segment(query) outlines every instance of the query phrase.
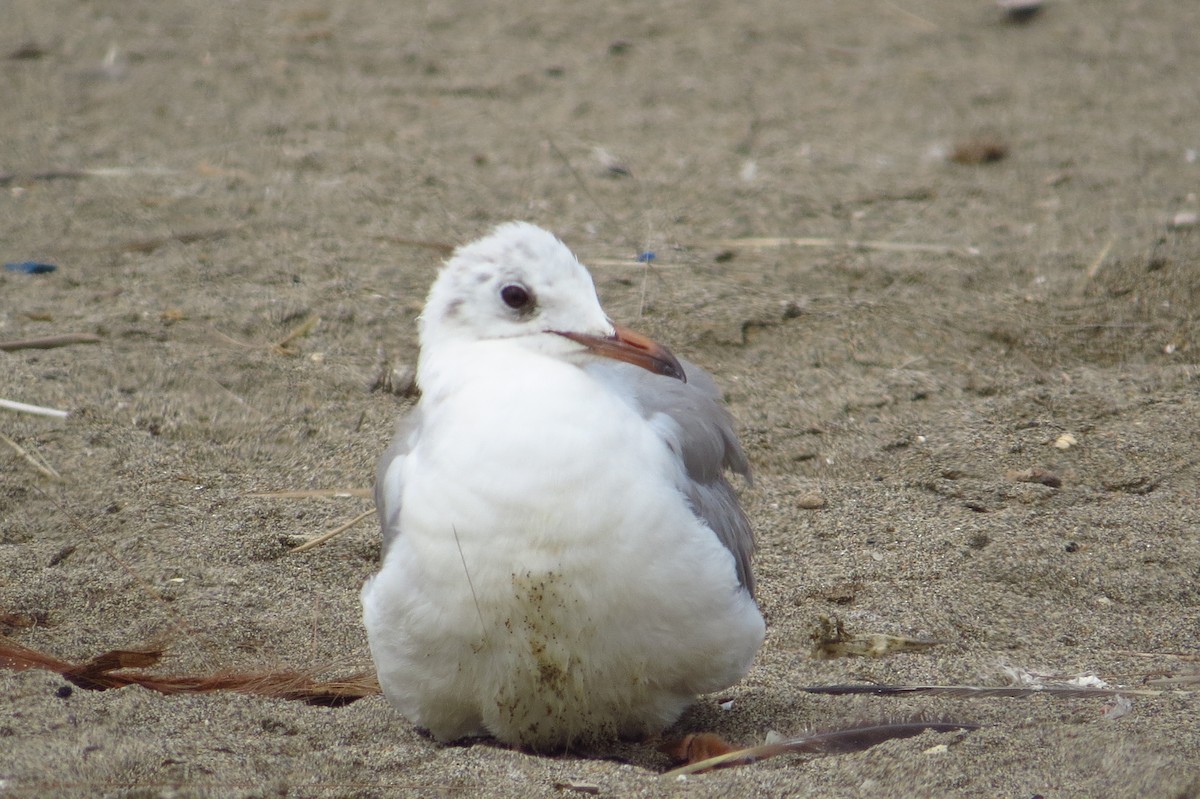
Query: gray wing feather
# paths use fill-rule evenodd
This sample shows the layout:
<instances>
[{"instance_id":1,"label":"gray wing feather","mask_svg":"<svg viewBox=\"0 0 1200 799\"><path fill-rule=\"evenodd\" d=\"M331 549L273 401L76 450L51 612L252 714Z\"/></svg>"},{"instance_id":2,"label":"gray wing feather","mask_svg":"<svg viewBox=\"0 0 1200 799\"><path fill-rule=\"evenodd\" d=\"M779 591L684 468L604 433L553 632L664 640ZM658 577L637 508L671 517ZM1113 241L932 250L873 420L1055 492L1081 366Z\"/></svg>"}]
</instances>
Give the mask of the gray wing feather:
<instances>
[{"instance_id":1,"label":"gray wing feather","mask_svg":"<svg viewBox=\"0 0 1200 799\"><path fill-rule=\"evenodd\" d=\"M753 596L755 587L750 563L755 547L751 526L725 473L727 469L750 479L749 463L735 433L732 418L720 401L720 391L711 376L696 365L681 359L688 383L655 374L639 367L606 360L590 364L585 368L598 379L609 384L630 401L659 432L663 439L682 459L687 479L682 488L696 515L707 523L721 542L734 556L739 581Z\"/></svg>"},{"instance_id":2,"label":"gray wing feather","mask_svg":"<svg viewBox=\"0 0 1200 799\"><path fill-rule=\"evenodd\" d=\"M404 460L412 450L419 436L421 424L421 411L416 407L398 421L396 432L389 446L377 463L374 497L382 533L382 555L386 555L391 544L400 534L401 499L403 491L402 473Z\"/></svg>"}]
</instances>

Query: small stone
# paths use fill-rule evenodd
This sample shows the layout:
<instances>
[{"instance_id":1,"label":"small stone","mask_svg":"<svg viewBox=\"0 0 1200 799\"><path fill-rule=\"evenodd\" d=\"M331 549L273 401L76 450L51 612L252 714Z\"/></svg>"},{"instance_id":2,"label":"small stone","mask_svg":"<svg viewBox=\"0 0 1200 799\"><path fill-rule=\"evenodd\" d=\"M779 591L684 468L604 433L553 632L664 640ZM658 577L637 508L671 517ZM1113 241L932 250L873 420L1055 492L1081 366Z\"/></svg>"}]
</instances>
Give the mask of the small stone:
<instances>
[{"instance_id":1,"label":"small stone","mask_svg":"<svg viewBox=\"0 0 1200 799\"><path fill-rule=\"evenodd\" d=\"M593 156L599 164L602 174L612 177L631 177L633 173L628 164L602 147L597 146L593 150Z\"/></svg>"},{"instance_id":2,"label":"small stone","mask_svg":"<svg viewBox=\"0 0 1200 799\"><path fill-rule=\"evenodd\" d=\"M981 137L960 142L956 145L949 156L950 160L956 163L970 165L977 165L997 162L1006 158L1009 153L1009 147L1004 141L991 137Z\"/></svg>"},{"instance_id":3,"label":"small stone","mask_svg":"<svg viewBox=\"0 0 1200 799\"><path fill-rule=\"evenodd\" d=\"M1071 433L1063 433L1054 441L1054 447L1061 450L1066 450L1078 444L1077 440Z\"/></svg>"},{"instance_id":4,"label":"small stone","mask_svg":"<svg viewBox=\"0 0 1200 799\"><path fill-rule=\"evenodd\" d=\"M1042 10L1043 6L1042 0L996 0L996 4L1005 14L1010 21L1018 23L1028 22Z\"/></svg>"},{"instance_id":5,"label":"small stone","mask_svg":"<svg viewBox=\"0 0 1200 799\"><path fill-rule=\"evenodd\" d=\"M796 506L802 509L814 510L826 507L826 501L822 495L818 492L812 492L799 496L796 501Z\"/></svg>"},{"instance_id":6,"label":"small stone","mask_svg":"<svg viewBox=\"0 0 1200 799\"><path fill-rule=\"evenodd\" d=\"M781 315L784 320L789 320L797 318L804 314L804 308L802 304L795 300L788 300L781 303Z\"/></svg>"},{"instance_id":7,"label":"small stone","mask_svg":"<svg viewBox=\"0 0 1200 799\"><path fill-rule=\"evenodd\" d=\"M983 549L991 543L991 539L986 533L980 532L975 532L967 539L967 544L970 548L977 549Z\"/></svg>"},{"instance_id":8,"label":"small stone","mask_svg":"<svg viewBox=\"0 0 1200 799\"><path fill-rule=\"evenodd\" d=\"M1194 227L1200 223L1200 213L1193 211L1181 211L1174 215L1168 226L1172 229L1184 229Z\"/></svg>"}]
</instances>

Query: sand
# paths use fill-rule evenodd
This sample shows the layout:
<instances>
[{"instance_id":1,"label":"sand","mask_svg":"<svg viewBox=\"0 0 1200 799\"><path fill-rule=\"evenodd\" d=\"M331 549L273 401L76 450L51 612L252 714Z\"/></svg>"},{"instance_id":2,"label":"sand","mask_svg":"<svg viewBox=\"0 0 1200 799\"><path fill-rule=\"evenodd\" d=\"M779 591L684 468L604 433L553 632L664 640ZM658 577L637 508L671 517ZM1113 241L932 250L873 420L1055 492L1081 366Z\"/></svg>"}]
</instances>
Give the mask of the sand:
<instances>
[{"instance_id":1,"label":"sand","mask_svg":"<svg viewBox=\"0 0 1200 799\"><path fill-rule=\"evenodd\" d=\"M0 273L0 342L72 333L97 335L100 343L0 352L0 398L70 411L62 420L0 410L0 432L63 475L54 482L0 441L0 630L21 644L75 663L115 648L165 647L156 675L295 669L330 678L369 668L357 591L378 563L378 532L371 520L305 554L291 547L371 509L364 496L270 497L267 492L367 488L396 418L413 400L378 385L416 362L415 316L446 245L462 243L513 217L552 228L590 265L609 313L716 373L747 445L756 479L743 493L760 543L756 569L769 637L751 674L724 695L704 698L672 734L709 729L739 743L870 720L924 717L985 724L975 733L926 733L851 754L794 756L671 782L653 746L618 745L595 756L536 757L485 744L444 748L418 733L377 695L338 709L229 693L168 697L142 688L84 691L51 671L0 671L0 797L565 796L593 787L601 796L1176 797L1200 795L1197 659L1200 654L1200 230L1194 223L1200 187L1200 4L1054 1L1026 24L1012 24L989 2L624 3L484 4L83 2L11 0L0 33L0 239L4 260L54 263L53 274ZM802 687L825 683L1007 685L1016 673L1047 683L1092 675L1115 688L1164 692L1113 697L853 697L806 694ZM811 635L835 617L852 636L885 633L937 644L880 658L814 659Z\"/></svg>"}]
</instances>

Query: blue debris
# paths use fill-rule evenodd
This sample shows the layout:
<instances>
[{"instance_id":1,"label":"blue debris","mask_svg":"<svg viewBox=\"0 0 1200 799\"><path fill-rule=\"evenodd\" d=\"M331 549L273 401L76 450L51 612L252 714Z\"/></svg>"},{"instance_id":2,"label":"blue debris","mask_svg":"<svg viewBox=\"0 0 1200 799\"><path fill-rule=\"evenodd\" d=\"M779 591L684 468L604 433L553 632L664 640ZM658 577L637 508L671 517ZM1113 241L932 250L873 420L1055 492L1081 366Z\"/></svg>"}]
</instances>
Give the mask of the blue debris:
<instances>
[{"instance_id":1,"label":"blue debris","mask_svg":"<svg viewBox=\"0 0 1200 799\"><path fill-rule=\"evenodd\" d=\"M644 251L637 256L637 261L645 263L652 261L656 258L656 253L653 251Z\"/></svg>"},{"instance_id":2,"label":"blue debris","mask_svg":"<svg viewBox=\"0 0 1200 799\"><path fill-rule=\"evenodd\" d=\"M57 265L32 261L24 261L20 262L11 262L5 263L5 270L27 274L45 274L53 272L57 269Z\"/></svg>"}]
</instances>

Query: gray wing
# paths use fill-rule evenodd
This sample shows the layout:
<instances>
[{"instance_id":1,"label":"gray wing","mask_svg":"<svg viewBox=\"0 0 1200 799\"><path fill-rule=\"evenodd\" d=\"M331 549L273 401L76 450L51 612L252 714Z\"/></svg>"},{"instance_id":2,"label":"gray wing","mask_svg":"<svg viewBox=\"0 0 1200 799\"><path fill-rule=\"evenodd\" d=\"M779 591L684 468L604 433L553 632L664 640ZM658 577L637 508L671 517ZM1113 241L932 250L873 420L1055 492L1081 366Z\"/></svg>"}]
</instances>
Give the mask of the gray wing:
<instances>
[{"instance_id":1,"label":"gray wing","mask_svg":"<svg viewBox=\"0 0 1200 799\"><path fill-rule=\"evenodd\" d=\"M751 526L725 473L726 468L750 479L749 463L734 431L732 418L720 401L720 392L711 376L698 366L681 359L688 383L654 374L642 368L605 359L589 364L585 369L598 379L609 384L637 408L683 461L687 478L683 490L696 515L704 520L734 557L739 581L753 597L755 585L750 563L755 547Z\"/></svg>"},{"instance_id":2,"label":"gray wing","mask_svg":"<svg viewBox=\"0 0 1200 799\"><path fill-rule=\"evenodd\" d=\"M391 543L400 533L400 517L403 488L403 463L415 445L420 433L422 415L419 407L413 409L398 421L396 432L388 448L378 460L374 496L382 534L382 555L386 556Z\"/></svg>"}]
</instances>

